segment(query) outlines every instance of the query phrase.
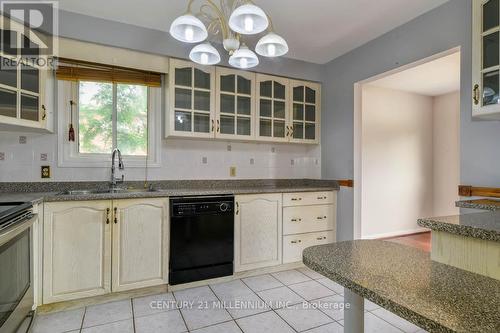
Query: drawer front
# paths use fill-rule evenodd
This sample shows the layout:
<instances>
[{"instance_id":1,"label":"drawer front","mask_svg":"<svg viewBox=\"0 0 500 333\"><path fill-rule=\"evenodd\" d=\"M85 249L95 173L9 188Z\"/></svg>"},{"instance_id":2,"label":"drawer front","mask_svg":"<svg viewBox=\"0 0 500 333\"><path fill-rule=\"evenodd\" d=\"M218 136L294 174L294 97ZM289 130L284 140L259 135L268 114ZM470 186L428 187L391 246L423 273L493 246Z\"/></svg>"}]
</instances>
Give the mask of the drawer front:
<instances>
[{"instance_id":1,"label":"drawer front","mask_svg":"<svg viewBox=\"0 0 500 333\"><path fill-rule=\"evenodd\" d=\"M326 232L322 232L305 234L293 235L284 236L283 241L283 264L287 263L298 262L302 261L302 253L305 248L312 246L325 244L329 243L334 242L335 238L335 231L328 231Z\"/></svg>"},{"instance_id":2,"label":"drawer front","mask_svg":"<svg viewBox=\"0 0 500 333\"><path fill-rule=\"evenodd\" d=\"M322 192L309 192L287 193L283 194L283 206L296 206L311 205L330 204L334 203L334 191L326 191Z\"/></svg>"},{"instance_id":3,"label":"drawer front","mask_svg":"<svg viewBox=\"0 0 500 333\"><path fill-rule=\"evenodd\" d=\"M334 209L333 205L315 205L311 206L305 206L285 207L283 210L283 235L306 233L322 231L333 230L334 226Z\"/></svg>"}]
</instances>

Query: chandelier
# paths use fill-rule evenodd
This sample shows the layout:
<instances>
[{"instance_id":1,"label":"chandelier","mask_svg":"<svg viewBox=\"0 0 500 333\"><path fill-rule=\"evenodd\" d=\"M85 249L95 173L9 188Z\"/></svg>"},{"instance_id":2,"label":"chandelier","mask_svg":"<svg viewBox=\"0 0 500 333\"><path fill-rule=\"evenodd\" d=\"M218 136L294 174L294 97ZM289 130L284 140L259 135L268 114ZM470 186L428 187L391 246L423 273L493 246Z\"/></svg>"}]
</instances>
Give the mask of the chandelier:
<instances>
[{"instance_id":1,"label":"chandelier","mask_svg":"<svg viewBox=\"0 0 500 333\"><path fill-rule=\"evenodd\" d=\"M259 34L267 30L267 34L258 41L255 49L256 53L265 57L278 57L288 53L288 46L285 40L274 32L273 26L270 17L250 0L220 0L219 7L211 0L204 0L197 13L192 13L192 7L194 0L189 0L186 13L173 21L170 28L170 34L179 41L192 44L201 43L193 47L189 55L191 60L202 65L214 65L220 62L221 58L219 52L208 42L204 42L207 38L209 33L216 35L221 34L223 47L229 54L229 64L234 67L245 69L256 67L259 63L258 56L241 41L242 35L252 35Z\"/></svg>"}]
</instances>

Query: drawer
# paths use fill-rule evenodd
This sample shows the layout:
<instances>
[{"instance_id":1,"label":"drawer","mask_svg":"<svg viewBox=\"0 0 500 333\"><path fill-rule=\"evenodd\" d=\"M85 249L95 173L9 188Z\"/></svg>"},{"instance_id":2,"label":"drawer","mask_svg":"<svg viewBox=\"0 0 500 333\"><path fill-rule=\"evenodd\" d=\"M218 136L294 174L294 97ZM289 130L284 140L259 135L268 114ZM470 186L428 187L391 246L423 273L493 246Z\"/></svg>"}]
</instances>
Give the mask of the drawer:
<instances>
[{"instance_id":1,"label":"drawer","mask_svg":"<svg viewBox=\"0 0 500 333\"><path fill-rule=\"evenodd\" d=\"M284 236L283 241L283 264L287 263L298 262L302 261L302 253L305 248L312 246L325 244L335 242L335 231L328 231L326 232L310 233L306 234L292 235Z\"/></svg>"},{"instance_id":2,"label":"drawer","mask_svg":"<svg viewBox=\"0 0 500 333\"><path fill-rule=\"evenodd\" d=\"M335 213L334 206L330 204L331 205L319 205L305 206L285 207L283 210L283 235L306 233L330 230L334 229Z\"/></svg>"},{"instance_id":3,"label":"drawer","mask_svg":"<svg viewBox=\"0 0 500 333\"><path fill-rule=\"evenodd\" d=\"M311 205L326 204L330 204L334 203L334 191L325 191L323 192L309 192L287 193L283 194L283 206L294 206Z\"/></svg>"}]
</instances>

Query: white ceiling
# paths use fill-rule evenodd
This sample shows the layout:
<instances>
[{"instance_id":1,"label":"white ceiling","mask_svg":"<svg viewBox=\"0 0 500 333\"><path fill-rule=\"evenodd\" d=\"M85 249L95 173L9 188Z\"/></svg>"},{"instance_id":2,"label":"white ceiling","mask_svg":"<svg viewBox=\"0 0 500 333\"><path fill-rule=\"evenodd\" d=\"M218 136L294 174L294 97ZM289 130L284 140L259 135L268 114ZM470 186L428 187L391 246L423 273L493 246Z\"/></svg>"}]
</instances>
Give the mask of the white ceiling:
<instances>
[{"instance_id":1,"label":"white ceiling","mask_svg":"<svg viewBox=\"0 0 500 333\"><path fill-rule=\"evenodd\" d=\"M370 84L375 86L399 90L430 96L436 96L460 90L460 53L458 52L417 66L372 82Z\"/></svg>"},{"instance_id":2,"label":"white ceiling","mask_svg":"<svg viewBox=\"0 0 500 333\"><path fill-rule=\"evenodd\" d=\"M290 51L287 57L322 64L348 52L408 21L446 2L448 0L253 0L271 16L277 33L285 37L290 47ZM186 11L187 0L59 0L59 7L65 10L153 29L167 31L172 21ZM199 4L202 0L198 0L194 2Z\"/></svg>"}]
</instances>

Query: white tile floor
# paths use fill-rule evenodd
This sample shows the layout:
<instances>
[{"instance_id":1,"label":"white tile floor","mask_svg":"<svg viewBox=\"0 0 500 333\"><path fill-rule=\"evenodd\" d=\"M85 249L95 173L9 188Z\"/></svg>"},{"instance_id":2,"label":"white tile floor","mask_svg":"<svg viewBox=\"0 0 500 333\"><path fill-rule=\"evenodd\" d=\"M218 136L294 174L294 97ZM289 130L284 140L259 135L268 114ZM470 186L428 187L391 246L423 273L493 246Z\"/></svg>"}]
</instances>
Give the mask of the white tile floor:
<instances>
[{"instance_id":1,"label":"white tile floor","mask_svg":"<svg viewBox=\"0 0 500 333\"><path fill-rule=\"evenodd\" d=\"M176 292L138 298L85 307L80 309L37 316L32 333L61 333L65 332L100 333L178 333L185 332L208 333L230 333L237 332L254 333L268 332L279 333L283 332L334 333L343 332L344 317L342 308L343 298L343 287L306 268L292 270L246 278L229 282L182 290ZM409 333L423 333L418 327L368 301L365 301L365 332L378 333L404 332Z\"/></svg>"}]
</instances>

